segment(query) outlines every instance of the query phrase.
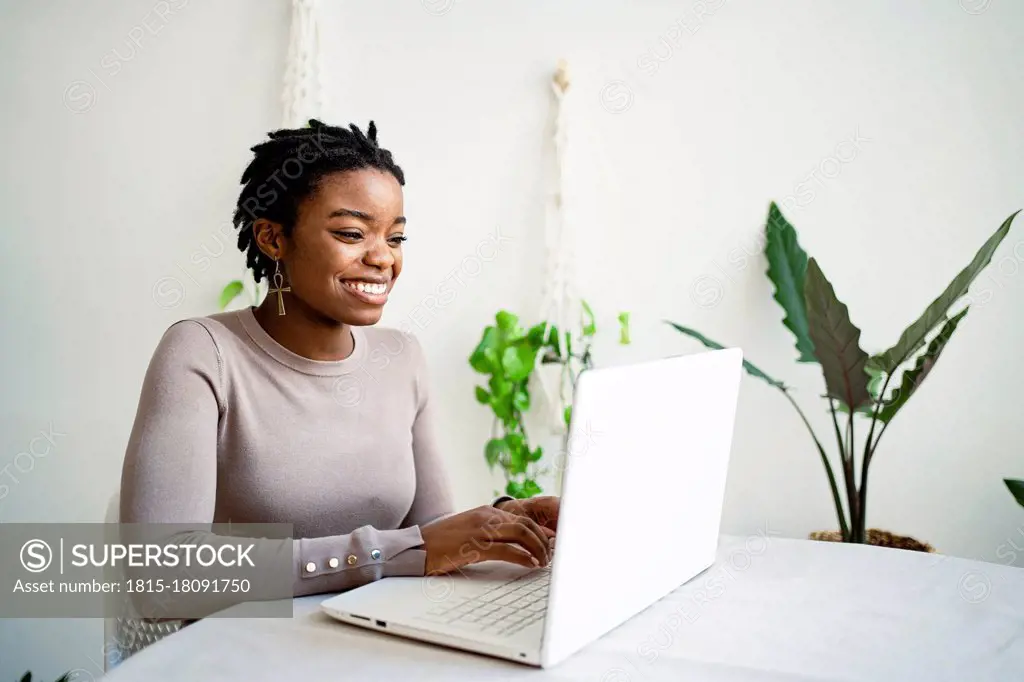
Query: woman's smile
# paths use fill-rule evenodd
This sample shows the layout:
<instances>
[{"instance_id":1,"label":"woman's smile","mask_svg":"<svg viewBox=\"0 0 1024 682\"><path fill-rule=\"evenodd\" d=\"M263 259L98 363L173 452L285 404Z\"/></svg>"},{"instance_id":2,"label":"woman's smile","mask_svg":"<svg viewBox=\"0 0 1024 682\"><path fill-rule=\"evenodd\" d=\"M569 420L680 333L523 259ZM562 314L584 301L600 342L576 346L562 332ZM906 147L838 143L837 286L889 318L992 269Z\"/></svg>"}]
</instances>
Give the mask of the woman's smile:
<instances>
[{"instance_id":1,"label":"woman's smile","mask_svg":"<svg viewBox=\"0 0 1024 682\"><path fill-rule=\"evenodd\" d=\"M385 280L372 279L347 279L341 281L343 289L357 299L371 305L383 306L387 301L390 288L390 282Z\"/></svg>"}]
</instances>

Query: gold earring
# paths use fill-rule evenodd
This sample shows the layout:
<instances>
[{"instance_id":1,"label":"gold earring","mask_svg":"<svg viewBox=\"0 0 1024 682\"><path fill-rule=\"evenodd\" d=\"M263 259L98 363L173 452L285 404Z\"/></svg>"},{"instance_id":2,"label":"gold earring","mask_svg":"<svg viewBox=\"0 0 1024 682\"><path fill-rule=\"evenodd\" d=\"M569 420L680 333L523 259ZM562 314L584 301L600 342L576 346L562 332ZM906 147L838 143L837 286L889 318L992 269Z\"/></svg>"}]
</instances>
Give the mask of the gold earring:
<instances>
[{"instance_id":1,"label":"gold earring","mask_svg":"<svg viewBox=\"0 0 1024 682\"><path fill-rule=\"evenodd\" d=\"M286 315L283 298L283 292L291 292L291 287L283 287L283 276L280 271L280 262L275 259L276 268L273 277L274 286L268 290L268 294L276 293L278 302L278 315Z\"/></svg>"}]
</instances>

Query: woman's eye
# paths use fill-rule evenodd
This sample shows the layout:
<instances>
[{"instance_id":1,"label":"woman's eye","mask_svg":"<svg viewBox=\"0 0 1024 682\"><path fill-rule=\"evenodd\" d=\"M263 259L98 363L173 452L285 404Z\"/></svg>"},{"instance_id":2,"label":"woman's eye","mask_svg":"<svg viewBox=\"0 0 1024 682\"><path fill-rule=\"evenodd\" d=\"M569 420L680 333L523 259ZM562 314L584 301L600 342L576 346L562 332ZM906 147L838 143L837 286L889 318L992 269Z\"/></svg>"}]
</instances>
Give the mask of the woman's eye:
<instances>
[{"instance_id":1,"label":"woman's eye","mask_svg":"<svg viewBox=\"0 0 1024 682\"><path fill-rule=\"evenodd\" d=\"M389 239L394 245L399 245L404 242L408 239L405 235L396 235Z\"/></svg>"},{"instance_id":2,"label":"woman's eye","mask_svg":"<svg viewBox=\"0 0 1024 682\"><path fill-rule=\"evenodd\" d=\"M348 239L357 239L362 236L359 232L355 231L335 231L334 234L340 237Z\"/></svg>"}]
</instances>

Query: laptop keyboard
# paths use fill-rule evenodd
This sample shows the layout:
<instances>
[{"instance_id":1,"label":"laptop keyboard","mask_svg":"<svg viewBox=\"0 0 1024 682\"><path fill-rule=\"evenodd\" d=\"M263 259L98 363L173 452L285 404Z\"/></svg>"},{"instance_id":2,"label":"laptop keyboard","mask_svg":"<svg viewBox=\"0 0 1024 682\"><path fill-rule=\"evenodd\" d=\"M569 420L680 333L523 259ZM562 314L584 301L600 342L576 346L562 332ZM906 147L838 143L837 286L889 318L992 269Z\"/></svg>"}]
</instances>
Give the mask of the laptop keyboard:
<instances>
[{"instance_id":1,"label":"laptop keyboard","mask_svg":"<svg viewBox=\"0 0 1024 682\"><path fill-rule=\"evenodd\" d=\"M490 634L511 635L542 619L546 612L550 579L550 567L545 567L498 586L474 598L462 600L453 599L430 610L422 617L430 622L456 626L462 629L469 629Z\"/></svg>"}]
</instances>

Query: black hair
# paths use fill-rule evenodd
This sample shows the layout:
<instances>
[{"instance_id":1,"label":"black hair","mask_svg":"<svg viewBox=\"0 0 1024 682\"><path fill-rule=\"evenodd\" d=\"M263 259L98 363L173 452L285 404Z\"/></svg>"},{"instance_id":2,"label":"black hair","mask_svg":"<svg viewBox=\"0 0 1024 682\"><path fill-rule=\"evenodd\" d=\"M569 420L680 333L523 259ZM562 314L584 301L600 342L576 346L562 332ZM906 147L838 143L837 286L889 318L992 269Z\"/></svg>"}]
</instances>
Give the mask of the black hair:
<instances>
[{"instance_id":1,"label":"black hair","mask_svg":"<svg viewBox=\"0 0 1024 682\"><path fill-rule=\"evenodd\" d=\"M232 221L239 231L238 248L246 254L246 267L251 268L256 282L272 274L275 263L258 248L252 228L254 220L262 218L281 224L285 235L291 235L300 203L314 192L325 175L336 172L373 168L392 174L401 185L405 184L403 171L393 160L391 152L378 145L376 124L371 120L365 134L353 123L348 129L326 125L318 120L310 119L307 127L295 129L281 129L268 133L269 139L251 148L255 155L241 176L241 189Z\"/></svg>"}]
</instances>

